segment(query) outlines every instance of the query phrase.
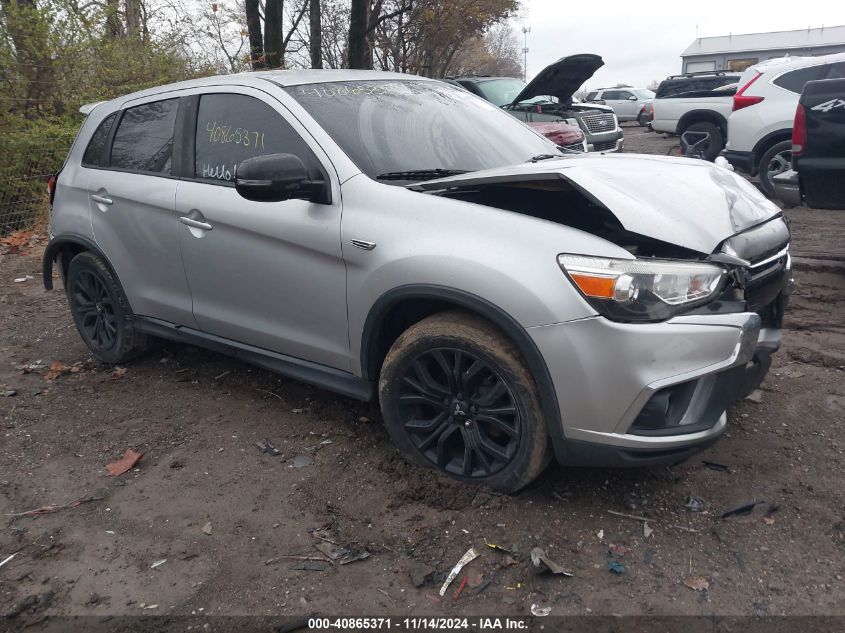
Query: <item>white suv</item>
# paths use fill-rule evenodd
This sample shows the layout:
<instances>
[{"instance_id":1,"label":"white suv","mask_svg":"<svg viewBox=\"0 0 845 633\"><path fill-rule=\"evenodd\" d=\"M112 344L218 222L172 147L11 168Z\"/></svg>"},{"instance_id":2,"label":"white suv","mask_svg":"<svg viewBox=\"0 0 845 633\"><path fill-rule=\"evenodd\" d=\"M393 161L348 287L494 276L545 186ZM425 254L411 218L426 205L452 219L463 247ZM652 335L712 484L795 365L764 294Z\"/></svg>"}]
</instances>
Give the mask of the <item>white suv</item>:
<instances>
[{"instance_id":1,"label":"white suv","mask_svg":"<svg viewBox=\"0 0 845 633\"><path fill-rule=\"evenodd\" d=\"M768 60L747 69L739 80L739 87L733 99L733 111L728 120L728 141L723 154L736 168L752 175L759 174L760 185L768 195L774 196L772 180L774 176L791 168L791 133L795 112L802 89L808 81L820 79L845 78L845 52L828 56L781 58Z\"/></svg>"}]
</instances>

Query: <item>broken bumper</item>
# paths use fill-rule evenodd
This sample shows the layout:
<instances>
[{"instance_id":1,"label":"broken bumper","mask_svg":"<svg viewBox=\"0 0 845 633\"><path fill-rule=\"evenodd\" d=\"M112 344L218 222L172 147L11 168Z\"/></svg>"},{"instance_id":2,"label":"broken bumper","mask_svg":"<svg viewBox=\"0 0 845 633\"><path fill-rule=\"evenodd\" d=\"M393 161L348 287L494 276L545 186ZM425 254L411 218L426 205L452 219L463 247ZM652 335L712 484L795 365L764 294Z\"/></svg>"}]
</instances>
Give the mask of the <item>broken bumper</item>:
<instances>
[{"instance_id":1,"label":"broken bumper","mask_svg":"<svg viewBox=\"0 0 845 633\"><path fill-rule=\"evenodd\" d=\"M556 391L563 427L559 438L552 432L556 457L561 463L576 465L638 466L681 461L713 443L726 430L726 407L760 384L770 365L770 355L780 347L780 329L762 328L759 314L749 313L681 316L656 324L623 324L598 317L528 329L546 361Z\"/></svg>"}]
</instances>

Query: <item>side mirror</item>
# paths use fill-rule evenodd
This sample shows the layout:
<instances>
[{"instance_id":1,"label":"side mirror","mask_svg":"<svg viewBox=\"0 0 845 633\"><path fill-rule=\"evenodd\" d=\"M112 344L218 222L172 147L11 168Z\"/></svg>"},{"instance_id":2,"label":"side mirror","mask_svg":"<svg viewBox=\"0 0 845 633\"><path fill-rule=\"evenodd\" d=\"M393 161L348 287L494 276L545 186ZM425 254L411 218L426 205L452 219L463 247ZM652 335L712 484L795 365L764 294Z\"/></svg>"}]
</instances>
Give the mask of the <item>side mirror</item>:
<instances>
[{"instance_id":1,"label":"side mirror","mask_svg":"<svg viewBox=\"0 0 845 633\"><path fill-rule=\"evenodd\" d=\"M632 95L628 97L629 102L630 101L637 101L638 99L639 98L635 95Z\"/></svg>"},{"instance_id":2,"label":"side mirror","mask_svg":"<svg viewBox=\"0 0 845 633\"><path fill-rule=\"evenodd\" d=\"M276 202L291 199L303 199L320 203L330 203L328 184L323 180L310 180L307 169L301 159L294 155L281 153L256 157L245 160L237 166L235 176L235 187L239 195L249 200L264 202Z\"/></svg>"}]
</instances>

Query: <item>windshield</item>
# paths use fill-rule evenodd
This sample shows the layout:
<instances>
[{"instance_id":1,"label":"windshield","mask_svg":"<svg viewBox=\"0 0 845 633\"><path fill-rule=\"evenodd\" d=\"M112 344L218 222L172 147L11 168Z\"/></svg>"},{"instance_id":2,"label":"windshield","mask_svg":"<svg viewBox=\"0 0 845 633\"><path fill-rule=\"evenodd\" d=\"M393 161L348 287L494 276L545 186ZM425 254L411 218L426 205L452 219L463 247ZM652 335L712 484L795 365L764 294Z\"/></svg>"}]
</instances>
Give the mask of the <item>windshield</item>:
<instances>
[{"instance_id":1,"label":"windshield","mask_svg":"<svg viewBox=\"0 0 845 633\"><path fill-rule=\"evenodd\" d=\"M447 171L475 171L526 162L537 155L548 154L562 155L555 145L504 111L464 90L441 82L412 80L379 80L298 85L285 88L333 139L358 167L371 178L403 172L442 170ZM416 180L411 174L406 180Z\"/></svg>"},{"instance_id":2,"label":"windshield","mask_svg":"<svg viewBox=\"0 0 845 633\"><path fill-rule=\"evenodd\" d=\"M484 98L498 106L502 106L510 104L526 86L524 82L518 79L510 78L503 78L483 81L480 81L477 86Z\"/></svg>"}]
</instances>

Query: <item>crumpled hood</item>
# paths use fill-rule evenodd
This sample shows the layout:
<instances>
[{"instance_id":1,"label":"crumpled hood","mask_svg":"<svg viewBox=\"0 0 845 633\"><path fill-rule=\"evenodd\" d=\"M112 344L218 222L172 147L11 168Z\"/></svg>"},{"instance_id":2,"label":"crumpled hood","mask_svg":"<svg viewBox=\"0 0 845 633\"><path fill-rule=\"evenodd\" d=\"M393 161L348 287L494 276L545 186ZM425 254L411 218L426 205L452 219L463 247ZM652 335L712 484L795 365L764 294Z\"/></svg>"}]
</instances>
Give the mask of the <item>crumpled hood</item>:
<instances>
[{"instance_id":1,"label":"crumpled hood","mask_svg":"<svg viewBox=\"0 0 845 633\"><path fill-rule=\"evenodd\" d=\"M642 155L580 155L481 171L415 184L414 189L432 191L455 187L566 180L611 211L626 230L706 254L712 254L720 243L735 234L779 215L782 211L746 180L731 171L700 160Z\"/></svg>"},{"instance_id":2,"label":"crumpled hood","mask_svg":"<svg viewBox=\"0 0 845 633\"><path fill-rule=\"evenodd\" d=\"M597 70L604 65L602 58L594 54L577 54L562 58L556 62L546 67L529 83L523 89L512 102L513 105L538 96L544 96L548 95L556 97L563 103L568 102L579 87L592 77Z\"/></svg>"}]
</instances>

